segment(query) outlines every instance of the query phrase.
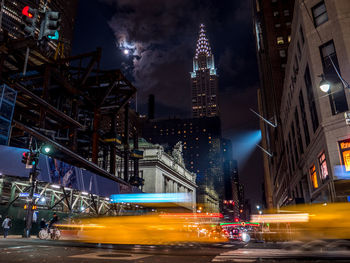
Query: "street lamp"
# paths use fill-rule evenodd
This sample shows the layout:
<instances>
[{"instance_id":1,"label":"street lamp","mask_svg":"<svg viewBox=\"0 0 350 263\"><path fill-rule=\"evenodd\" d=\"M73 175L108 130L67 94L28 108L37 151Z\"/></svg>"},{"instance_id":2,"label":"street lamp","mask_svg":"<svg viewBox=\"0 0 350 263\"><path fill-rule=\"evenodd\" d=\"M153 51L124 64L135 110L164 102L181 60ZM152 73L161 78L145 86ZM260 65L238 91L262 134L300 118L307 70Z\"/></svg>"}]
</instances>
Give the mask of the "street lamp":
<instances>
[{"instance_id":1,"label":"street lamp","mask_svg":"<svg viewBox=\"0 0 350 263\"><path fill-rule=\"evenodd\" d=\"M44 149L45 153L48 153L52 150L48 147L45 147Z\"/></svg>"},{"instance_id":2,"label":"street lamp","mask_svg":"<svg viewBox=\"0 0 350 263\"><path fill-rule=\"evenodd\" d=\"M324 74L321 74L320 76L322 79L319 85L320 89L324 92L327 93L329 91L330 87L330 85L331 85L329 81L326 80Z\"/></svg>"},{"instance_id":3,"label":"street lamp","mask_svg":"<svg viewBox=\"0 0 350 263\"><path fill-rule=\"evenodd\" d=\"M259 211L260 207L258 204L256 207Z\"/></svg>"}]
</instances>

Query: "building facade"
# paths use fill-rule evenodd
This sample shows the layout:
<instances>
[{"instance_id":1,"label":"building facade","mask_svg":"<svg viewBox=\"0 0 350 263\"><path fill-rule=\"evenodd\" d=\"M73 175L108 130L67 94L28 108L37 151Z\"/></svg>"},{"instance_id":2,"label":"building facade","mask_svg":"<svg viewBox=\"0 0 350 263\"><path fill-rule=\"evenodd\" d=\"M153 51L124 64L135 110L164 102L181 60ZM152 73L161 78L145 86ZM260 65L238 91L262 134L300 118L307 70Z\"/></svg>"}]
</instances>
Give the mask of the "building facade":
<instances>
[{"instance_id":1,"label":"building facade","mask_svg":"<svg viewBox=\"0 0 350 263\"><path fill-rule=\"evenodd\" d=\"M275 176L279 171L284 169L285 164L284 153L283 134L280 126L279 111L283 89L283 84L285 71L287 60L288 47L291 40L291 25L293 13L294 0L253 0L253 8L254 32L256 40L256 48L260 77L260 87L258 90L258 96L259 114L272 123L272 126L261 120L260 125L262 133L262 147L269 151L271 157L263 152L265 188L265 196L267 207L269 208L275 205L273 198L273 184Z\"/></svg>"},{"instance_id":2,"label":"building facade","mask_svg":"<svg viewBox=\"0 0 350 263\"><path fill-rule=\"evenodd\" d=\"M350 174L349 157L350 128L344 114L348 112L350 97L346 82L342 80L342 76L347 80L350 73L349 59L350 49L350 16L350 2L346 0L303 0L296 0L292 28L292 40L288 52L288 60L283 88L283 93L280 111L280 117L283 124L283 137L287 162L286 168L277 175L274 185L275 186L274 197L277 207L292 203L321 203L347 201L350 194ZM332 84L329 93L324 93L320 88L321 74Z\"/></svg>"},{"instance_id":3,"label":"building facade","mask_svg":"<svg viewBox=\"0 0 350 263\"><path fill-rule=\"evenodd\" d=\"M143 151L143 159L140 160L139 167L140 177L144 178L144 185L142 188L143 192L150 193L186 193L191 196L192 203L188 204L184 204L186 208L196 212L196 174L186 169L182 154L182 145L178 144L175 146L171 154L166 153L162 146L149 143L144 140L139 140L139 149Z\"/></svg>"},{"instance_id":4,"label":"building facade","mask_svg":"<svg viewBox=\"0 0 350 263\"><path fill-rule=\"evenodd\" d=\"M206 35L205 24L200 25L199 37L197 41L196 51L195 56L193 59L193 72L191 72L191 80L192 102L192 115L194 118L207 117L219 116L218 94L218 77L215 66L214 56L211 50L210 44L208 39Z\"/></svg>"},{"instance_id":5,"label":"building facade","mask_svg":"<svg viewBox=\"0 0 350 263\"><path fill-rule=\"evenodd\" d=\"M213 205L207 207L215 207L218 212L219 202L219 196L224 196L221 148L221 125L219 117L204 118L154 120L150 120L144 124L142 131L142 136L151 143L159 144L163 146L165 151L170 153L175 145L180 141L183 143L183 153L185 165L189 171L197 174L197 178L196 182L198 186L198 203L204 202L208 199Z\"/></svg>"}]
</instances>

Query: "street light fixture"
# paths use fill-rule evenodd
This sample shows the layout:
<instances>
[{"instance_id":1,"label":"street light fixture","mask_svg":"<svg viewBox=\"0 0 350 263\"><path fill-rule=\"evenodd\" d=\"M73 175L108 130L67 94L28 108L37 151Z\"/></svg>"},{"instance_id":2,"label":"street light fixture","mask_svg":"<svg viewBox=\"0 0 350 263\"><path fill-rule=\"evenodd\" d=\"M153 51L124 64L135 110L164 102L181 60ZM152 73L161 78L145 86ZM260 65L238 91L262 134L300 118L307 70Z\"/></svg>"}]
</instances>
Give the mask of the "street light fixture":
<instances>
[{"instance_id":1,"label":"street light fixture","mask_svg":"<svg viewBox=\"0 0 350 263\"><path fill-rule=\"evenodd\" d=\"M322 79L319 85L320 89L324 92L327 93L330 89L330 85L331 85L329 81L326 80L324 74L321 74L319 77L323 78Z\"/></svg>"},{"instance_id":2,"label":"street light fixture","mask_svg":"<svg viewBox=\"0 0 350 263\"><path fill-rule=\"evenodd\" d=\"M49 153L51 151L50 147L47 147L47 145L44 149L45 153Z\"/></svg>"},{"instance_id":3,"label":"street light fixture","mask_svg":"<svg viewBox=\"0 0 350 263\"><path fill-rule=\"evenodd\" d=\"M260 207L258 204L256 207L259 211Z\"/></svg>"}]
</instances>

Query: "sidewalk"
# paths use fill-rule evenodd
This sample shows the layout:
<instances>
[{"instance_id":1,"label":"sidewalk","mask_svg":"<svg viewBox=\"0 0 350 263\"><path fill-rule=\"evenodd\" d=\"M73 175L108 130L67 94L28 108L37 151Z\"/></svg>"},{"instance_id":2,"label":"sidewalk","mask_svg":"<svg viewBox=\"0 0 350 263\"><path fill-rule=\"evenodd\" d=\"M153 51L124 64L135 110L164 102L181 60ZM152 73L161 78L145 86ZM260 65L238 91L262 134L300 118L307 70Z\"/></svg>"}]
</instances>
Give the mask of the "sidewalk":
<instances>
[{"instance_id":1,"label":"sidewalk","mask_svg":"<svg viewBox=\"0 0 350 263\"><path fill-rule=\"evenodd\" d=\"M31 235L30 238L25 238L21 236L23 235L8 235L5 239L3 235L1 235L0 238L0 240L15 239L19 239L26 240L30 239L31 240L42 240L40 239L35 235ZM70 240L68 236L63 236L65 235L61 236L59 240ZM51 239L46 239L49 240Z\"/></svg>"},{"instance_id":2,"label":"sidewalk","mask_svg":"<svg viewBox=\"0 0 350 263\"><path fill-rule=\"evenodd\" d=\"M8 239L40 239L35 235L33 235L29 238L23 238L22 235L9 235L5 238ZM5 239L3 235L2 236L1 234L0 239Z\"/></svg>"}]
</instances>

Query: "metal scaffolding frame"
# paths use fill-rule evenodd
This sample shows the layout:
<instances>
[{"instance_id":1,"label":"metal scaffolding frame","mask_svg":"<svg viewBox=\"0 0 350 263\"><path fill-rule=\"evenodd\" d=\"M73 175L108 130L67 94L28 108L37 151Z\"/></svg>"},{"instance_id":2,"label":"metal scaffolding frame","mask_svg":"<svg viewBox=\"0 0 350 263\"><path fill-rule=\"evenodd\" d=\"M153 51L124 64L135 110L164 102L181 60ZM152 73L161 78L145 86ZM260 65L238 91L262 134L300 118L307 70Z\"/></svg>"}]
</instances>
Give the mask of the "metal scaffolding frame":
<instances>
[{"instance_id":1,"label":"metal scaffolding frame","mask_svg":"<svg viewBox=\"0 0 350 263\"><path fill-rule=\"evenodd\" d=\"M129 147L129 138L137 139L138 133L138 116L129 109L129 103L136 93L136 89L118 69L112 70L100 70L101 49L99 48L92 52L55 60L45 56L45 50L37 44L36 40L26 39L7 39L0 43L0 81L17 91L17 97L10 140L10 146L28 148L30 137L34 137L40 143L50 143L55 149L53 157L73 165L92 171L98 175L109 179L131 188L129 181L130 175L126 174L122 178L118 178L116 172L117 158L123 158L125 165L129 165L130 161L134 163L134 169L133 174L138 175L138 158L132 158L131 151ZM23 72L27 53L29 54L25 74ZM117 138L121 138L122 144L117 142ZM122 126L123 132L119 131ZM110 160L108 165L106 159Z\"/></svg>"}]
</instances>

